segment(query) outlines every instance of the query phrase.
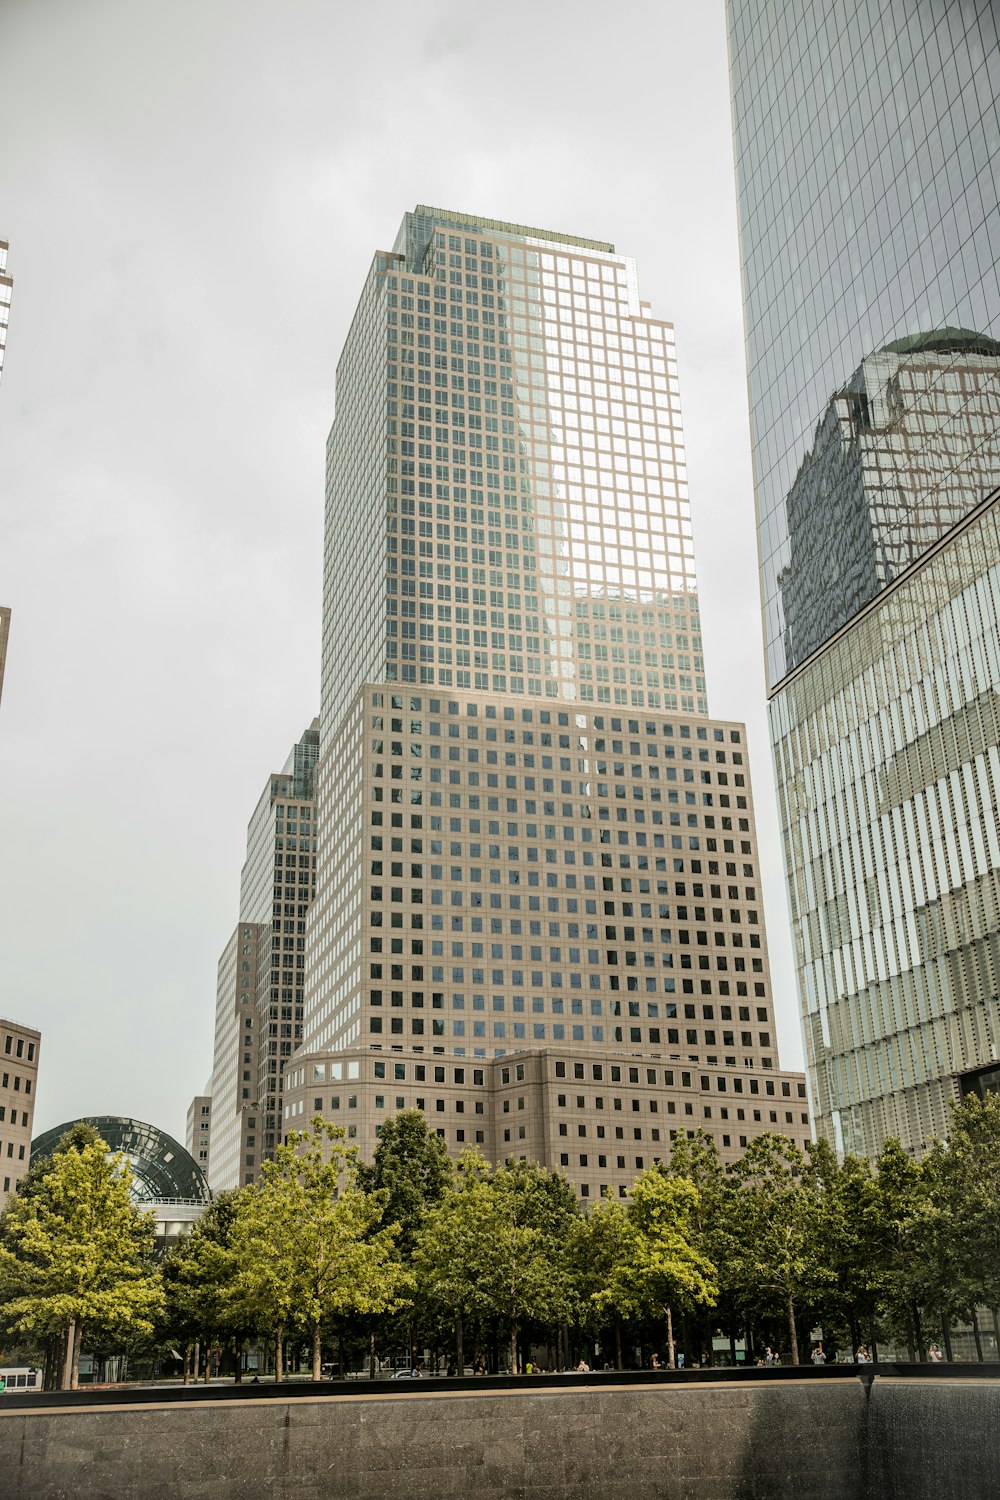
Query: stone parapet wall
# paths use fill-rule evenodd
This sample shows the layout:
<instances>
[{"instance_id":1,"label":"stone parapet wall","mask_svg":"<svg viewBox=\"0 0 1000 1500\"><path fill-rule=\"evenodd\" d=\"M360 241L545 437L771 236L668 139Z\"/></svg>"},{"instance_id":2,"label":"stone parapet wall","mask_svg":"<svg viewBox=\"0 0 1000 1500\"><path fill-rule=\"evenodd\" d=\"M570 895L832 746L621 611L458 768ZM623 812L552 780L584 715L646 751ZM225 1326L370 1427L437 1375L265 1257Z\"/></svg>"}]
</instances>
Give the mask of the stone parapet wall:
<instances>
[{"instance_id":1,"label":"stone parapet wall","mask_svg":"<svg viewBox=\"0 0 1000 1500\"><path fill-rule=\"evenodd\" d=\"M135 1405L18 1409L9 1398L0 1410L0 1494L4 1500L60 1500L83 1494L90 1500L258 1500L499 1500L800 1500L903 1500L950 1493L971 1500L994 1493L1000 1466L1000 1382L876 1379L868 1396L861 1380L791 1380L690 1385L641 1385L601 1389L411 1390L368 1396L323 1395Z\"/></svg>"}]
</instances>

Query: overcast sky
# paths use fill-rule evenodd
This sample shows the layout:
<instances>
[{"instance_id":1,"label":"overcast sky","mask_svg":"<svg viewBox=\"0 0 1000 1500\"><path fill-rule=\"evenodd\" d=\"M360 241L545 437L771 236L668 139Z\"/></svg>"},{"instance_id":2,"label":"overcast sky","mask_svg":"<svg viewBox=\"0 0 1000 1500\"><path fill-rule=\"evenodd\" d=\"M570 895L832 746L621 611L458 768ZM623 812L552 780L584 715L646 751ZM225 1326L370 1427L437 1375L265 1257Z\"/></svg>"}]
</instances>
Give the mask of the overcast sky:
<instances>
[{"instance_id":1,"label":"overcast sky","mask_svg":"<svg viewBox=\"0 0 1000 1500\"><path fill-rule=\"evenodd\" d=\"M418 201L610 240L637 260L641 296L676 327L712 712L749 721L782 1062L802 1066L765 721L723 1L512 0L488 7L446 0L361 6L325 0L1 0L0 237L9 239L14 295L0 402L0 601L14 608L0 723L0 1013L43 1030L36 1131L89 1112L137 1115L183 1138L186 1106L210 1073L217 957L235 923L246 825L263 785L317 709L324 445L333 410L336 360L373 251L390 247L403 212Z\"/></svg>"}]
</instances>

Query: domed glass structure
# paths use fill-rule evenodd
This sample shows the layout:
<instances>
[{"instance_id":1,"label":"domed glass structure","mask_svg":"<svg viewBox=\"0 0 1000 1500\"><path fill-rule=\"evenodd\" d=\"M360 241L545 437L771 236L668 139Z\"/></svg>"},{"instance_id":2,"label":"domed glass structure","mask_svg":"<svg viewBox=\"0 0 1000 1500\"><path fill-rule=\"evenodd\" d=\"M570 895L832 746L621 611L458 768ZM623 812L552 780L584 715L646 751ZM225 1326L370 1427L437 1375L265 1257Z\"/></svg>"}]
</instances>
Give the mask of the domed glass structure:
<instances>
[{"instance_id":1,"label":"domed glass structure","mask_svg":"<svg viewBox=\"0 0 1000 1500\"><path fill-rule=\"evenodd\" d=\"M146 1122L125 1117L95 1116L66 1122L39 1135L32 1143L31 1162L52 1154L63 1136L80 1123L93 1127L112 1153L124 1155L132 1169L132 1193L138 1206L155 1211L157 1246L162 1248L182 1234L198 1219L212 1197L203 1171L185 1147L164 1131Z\"/></svg>"}]
</instances>

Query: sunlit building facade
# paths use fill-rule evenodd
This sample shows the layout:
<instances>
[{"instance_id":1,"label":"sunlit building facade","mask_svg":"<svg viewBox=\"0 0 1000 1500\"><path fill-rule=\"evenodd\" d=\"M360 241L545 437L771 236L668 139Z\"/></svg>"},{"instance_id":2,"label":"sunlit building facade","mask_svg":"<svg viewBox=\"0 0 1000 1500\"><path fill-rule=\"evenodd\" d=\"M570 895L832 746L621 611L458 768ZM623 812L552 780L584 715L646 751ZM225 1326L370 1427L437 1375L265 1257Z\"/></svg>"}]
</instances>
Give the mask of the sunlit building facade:
<instances>
[{"instance_id":1,"label":"sunlit building facade","mask_svg":"<svg viewBox=\"0 0 1000 1500\"><path fill-rule=\"evenodd\" d=\"M1000 14L988 0L872 6L860 0L727 0L765 646L772 736L814 1119L817 1129L842 1148L872 1155L892 1135L916 1152L947 1125L948 1106L1000 1057L1000 850L997 839L999 577L996 540L1000 478L1000 326L997 73L1000 66Z\"/></svg>"},{"instance_id":2,"label":"sunlit building facade","mask_svg":"<svg viewBox=\"0 0 1000 1500\"><path fill-rule=\"evenodd\" d=\"M337 412L328 444L316 899L309 915L302 1045L286 1071L285 1128L307 1121L315 1107L349 1125L368 1154L387 1111L420 1098L451 1147L472 1144L561 1166L587 1195L632 1179L636 1156L559 1146L557 1068L622 1069L625 1057L648 1059L662 1094L684 1073L711 1078L712 1103L698 1113L732 1143L771 1124L750 1103L750 1083L789 1084L796 1138L808 1133L796 1077L779 1076L744 728L708 717L673 331L639 297L635 266L608 243L422 207L406 215L392 250L375 254L337 370ZM517 1137L460 1119L487 1100L472 1078L515 1054L550 1055L552 1088L536 1109L552 1129ZM387 1058L395 1081L423 1084L444 1068L453 1094L385 1088ZM314 1088L333 1066L358 1068L355 1089ZM642 1140L666 1153L674 1126L645 1119Z\"/></svg>"}]
</instances>

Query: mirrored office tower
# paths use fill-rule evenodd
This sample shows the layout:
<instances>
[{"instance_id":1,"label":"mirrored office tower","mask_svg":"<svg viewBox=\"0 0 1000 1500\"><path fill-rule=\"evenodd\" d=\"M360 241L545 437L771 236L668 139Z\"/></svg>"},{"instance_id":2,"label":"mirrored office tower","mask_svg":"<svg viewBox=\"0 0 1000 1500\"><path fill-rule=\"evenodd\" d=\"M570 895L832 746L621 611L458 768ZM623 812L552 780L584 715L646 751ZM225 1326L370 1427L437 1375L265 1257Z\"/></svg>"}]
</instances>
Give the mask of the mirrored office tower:
<instances>
[{"instance_id":1,"label":"mirrored office tower","mask_svg":"<svg viewBox=\"0 0 1000 1500\"><path fill-rule=\"evenodd\" d=\"M846 1149L871 1153L891 1134L917 1150L946 1125L948 1103L965 1089L982 1087L1000 1053L1000 848L997 837L1000 581L1000 294L995 258L1000 236L1000 135L996 98L999 11L989 0L894 0L876 7L862 0L727 0L762 597L772 737L815 1120L820 1130Z\"/></svg>"},{"instance_id":2,"label":"mirrored office tower","mask_svg":"<svg viewBox=\"0 0 1000 1500\"><path fill-rule=\"evenodd\" d=\"M316 898L309 917L303 1044L286 1070L285 1129L323 1110L370 1152L387 1111L421 1106L452 1148L531 1157L567 1171L586 1196L623 1188L682 1129L705 1124L730 1156L763 1128L806 1136L801 1078L779 1074L744 729L708 718L673 333L640 298L634 264L607 243L421 207L406 215L393 249L374 257L337 371L337 411L328 447Z\"/></svg>"}]
</instances>

